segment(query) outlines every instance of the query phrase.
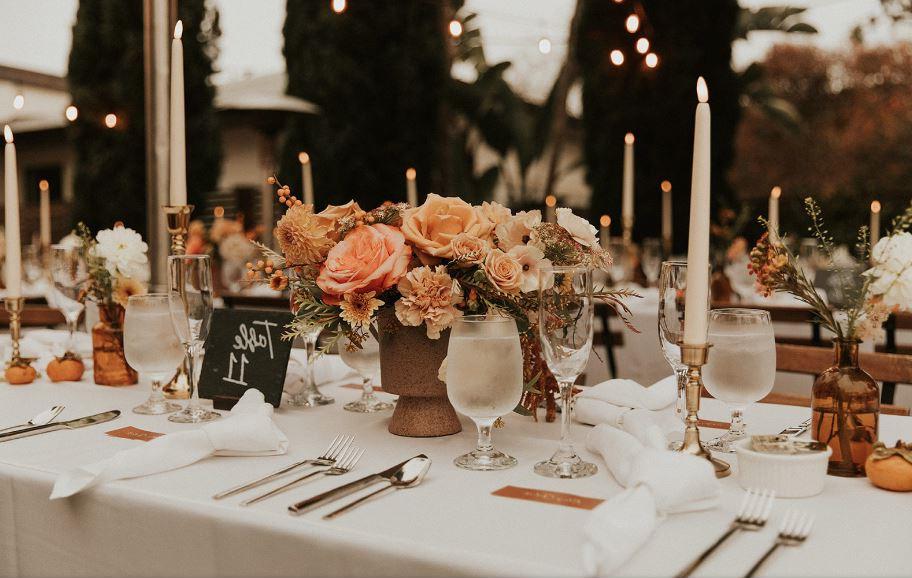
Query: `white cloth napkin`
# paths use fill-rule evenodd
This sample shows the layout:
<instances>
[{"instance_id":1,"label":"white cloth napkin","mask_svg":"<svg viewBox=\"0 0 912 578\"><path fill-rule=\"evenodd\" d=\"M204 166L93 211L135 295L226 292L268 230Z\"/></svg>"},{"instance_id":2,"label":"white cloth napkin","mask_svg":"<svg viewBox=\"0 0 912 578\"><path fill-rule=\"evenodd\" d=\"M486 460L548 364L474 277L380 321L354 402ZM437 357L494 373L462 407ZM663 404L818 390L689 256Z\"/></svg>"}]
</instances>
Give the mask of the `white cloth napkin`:
<instances>
[{"instance_id":1,"label":"white cloth napkin","mask_svg":"<svg viewBox=\"0 0 912 578\"><path fill-rule=\"evenodd\" d=\"M272 420L273 406L265 402L263 394L256 389L248 389L226 417L207 424L197 429L169 434L116 454L112 457L65 472L58 477L49 499L68 497L98 484L114 480L139 477L180 468L194 463L212 455L229 456L259 456L285 454L288 448L288 439Z\"/></svg>"},{"instance_id":2,"label":"white cloth napkin","mask_svg":"<svg viewBox=\"0 0 912 578\"><path fill-rule=\"evenodd\" d=\"M601 455L612 475L625 490L599 506L593 511L584 529L583 561L588 574L602 576L611 574L630 558L649 538L664 515L712 508L716 506L721 488L710 462L692 455L649 447L643 444L632 435L607 425L599 425L590 432L587 441L587 448Z\"/></svg>"},{"instance_id":3,"label":"white cloth napkin","mask_svg":"<svg viewBox=\"0 0 912 578\"><path fill-rule=\"evenodd\" d=\"M675 376L669 376L648 387L644 387L635 381L627 379L612 379L583 390L575 399L575 415L577 420L584 424L595 425L603 424L622 429L632 434L643 443L651 447L660 448L665 446L667 433L682 429L681 421L674 414L671 408L677 397L677 380Z\"/></svg>"},{"instance_id":4,"label":"white cloth napkin","mask_svg":"<svg viewBox=\"0 0 912 578\"><path fill-rule=\"evenodd\" d=\"M45 361L56 355L62 354L68 335L67 331L43 329L26 331L20 339L20 354L25 357L34 358ZM82 332L77 332L74 336L75 351L81 358L92 358L92 349L91 336ZM8 360L11 355L11 342L9 336L5 335L2 340L3 360Z\"/></svg>"}]
</instances>

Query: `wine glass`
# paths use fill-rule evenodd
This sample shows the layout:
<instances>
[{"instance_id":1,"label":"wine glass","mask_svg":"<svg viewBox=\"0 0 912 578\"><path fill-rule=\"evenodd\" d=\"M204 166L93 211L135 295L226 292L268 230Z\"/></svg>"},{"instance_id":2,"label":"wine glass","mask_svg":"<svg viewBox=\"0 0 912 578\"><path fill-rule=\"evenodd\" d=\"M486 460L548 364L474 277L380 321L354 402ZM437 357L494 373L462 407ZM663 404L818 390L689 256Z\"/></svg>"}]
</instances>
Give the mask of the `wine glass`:
<instances>
[{"instance_id":1,"label":"wine glass","mask_svg":"<svg viewBox=\"0 0 912 578\"><path fill-rule=\"evenodd\" d=\"M124 330L124 350L127 361L132 367L150 378L152 385L152 391L147 401L133 408L133 412L140 414L157 415L175 412L181 409L180 405L166 400L162 393L162 382L172 376L175 368L184 360L184 351L175 331L171 318L168 293L151 293L144 295L136 295L129 298L125 313Z\"/></svg>"},{"instance_id":2,"label":"wine glass","mask_svg":"<svg viewBox=\"0 0 912 578\"><path fill-rule=\"evenodd\" d=\"M79 294L87 276L87 270L83 252L80 247L65 245L53 245L50 249L50 271L53 284L50 294L52 305L62 313L67 324L68 336L64 354L73 357L78 357L74 350L74 337L80 315L86 306L79 300Z\"/></svg>"},{"instance_id":3,"label":"wine glass","mask_svg":"<svg viewBox=\"0 0 912 578\"><path fill-rule=\"evenodd\" d=\"M22 252L22 265L23 277L25 284L33 292L44 274L40 246L33 244L24 248Z\"/></svg>"},{"instance_id":4,"label":"wine glass","mask_svg":"<svg viewBox=\"0 0 912 578\"><path fill-rule=\"evenodd\" d=\"M197 388L197 361L209 332L213 308L212 299L212 279L210 259L208 255L177 255L168 257L168 292L170 316L175 331L183 347L187 364L190 396L186 407L181 412L168 416L169 421L180 423L198 423L212 420L221 417L219 413L208 410L200 406Z\"/></svg>"},{"instance_id":5,"label":"wine glass","mask_svg":"<svg viewBox=\"0 0 912 578\"><path fill-rule=\"evenodd\" d=\"M704 385L709 393L731 407L731 423L728 433L707 444L706 448L729 453L734 451L732 444L745 437L745 424L743 420L743 411L746 406L763 398L771 392L774 383L776 371L776 357L774 333L769 313L764 310L732 308L712 310L710 316L708 339L712 345L707 362L702 371Z\"/></svg>"},{"instance_id":6,"label":"wine glass","mask_svg":"<svg viewBox=\"0 0 912 578\"><path fill-rule=\"evenodd\" d=\"M478 431L476 450L455 458L454 463L459 468L477 471L501 470L513 467L518 463L517 459L494 449L491 438L491 431L495 421L515 408L523 392L523 359L519 336L515 321L511 318L497 315L469 315L457 318L452 326L448 346L446 366L447 395L454 408L474 421Z\"/></svg>"},{"instance_id":7,"label":"wine glass","mask_svg":"<svg viewBox=\"0 0 912 578\"><path fill-rule=\"evenodd\" d=\"M559 384L562 405L560 446L550 459L535 464L534 472L547 477L568 478L579 478L594 475L598 470L597 465L584 461L575 451L570 433L572 390L574 382L587 366L592 348L594 310L592 284L592 269L583 267L554 267L539 270L539 309L538 328L543 357Z\"/></svg>"},{"instance_id":8,"label":"wine glass","mask_svg":"<svg viewBox=\"0 0 912 578\"><path fill-rule=\"evenodd\" d=\"M301 377L303 385L296 393L290 396L287 405L294 407L313 407L332 404L335 400L331 397L325 395L320 392L316 385L314 371L314 367L316 347L322 329L321 325L308 325L306 331L300 336L304 343L306 358L304 364L304 371Z\"/></svg>"},{"instance_id":9,"label":"wine glass","mask_svg":"<svg viewBox=\"0 0 912 578\"><path fill-rule=\"evenodd\" d=\"M799 247L798 263L808 281L813 285L815 281L817 269L820 262L820 251L818 241L813 238L806 238L801 240Z\"/></svg>"},{"instance_id":10,"label":"wine glass","mask_svg":"<svg viewBox=\"0 0 912 578\"><path fill-rule=\"evenodd\" d=\"M380 370L380 364L379 343L369 330L367 336L360 344L360 348L353 346L348 339L340 339L339 344L339 354L344 363L358 372L362 379L363 394L359 400L348 403L343 406L344 410L360 413L371 413L393 409L394 404L380 400L374 393L373 381Z\"/></svg>"},{"instance_id":11,"label":"wine glass","mask_svg":"<svg viewBox=\"0 0 912 578\"><path fill-rule=\"evenodd\" d=\"M612 258L612 263L609 269L611 279L614 285L619 285L629 279L629 263L628 246L620 239L612 238L608 244L608 251Z\"/></svg>"},{"instance_id":12,"label":"wine glass","mask_svg":"<svg viewBox=\"0 0 912 578\"><path fill-rule=\"evenodd\" d=\"M659 279L662 261L662 243L660 239L651 238L643 240L642 244L641 259L641 264L649 286L654 286Z\"/></svg>"}]
</instances>

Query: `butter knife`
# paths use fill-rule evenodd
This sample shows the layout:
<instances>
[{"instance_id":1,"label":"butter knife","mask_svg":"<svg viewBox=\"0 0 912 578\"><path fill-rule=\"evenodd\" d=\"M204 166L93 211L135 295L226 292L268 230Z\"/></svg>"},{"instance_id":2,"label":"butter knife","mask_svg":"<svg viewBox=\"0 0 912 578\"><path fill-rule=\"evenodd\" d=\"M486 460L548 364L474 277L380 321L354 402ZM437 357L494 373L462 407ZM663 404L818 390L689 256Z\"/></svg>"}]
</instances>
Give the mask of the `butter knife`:
<instances>
[{"instance_id":1,"label":"butter knife","mask_svg":"<svg viewBox=\"0 0 912 578\"><path fill-rule=\"evenodd\" d=\"M294 504L288 507L289 512L294 515L300 515L349 495L378 482L394 482L399 472L405 468L413 460L429 461L428 457L423 454L419 454L388 469L362 478Z\"/></svg>"},{"instance_id":2,"label":"butter knife","mask_svg":"<svg viewBox=\"0 0 912 578\"><path fill-rule=\"evenodd\" d=\"M77 419L60 422L53 422L48 424L30 427L6 433L0 433L0 442L4 442L49 432L70 429L75 429L96 424L108 422L118 417L121 413L118 409L105 412Z\"/></svg>"},{"instance_id":3,"label":"butter knife","mask_svg":"<svg viewBox=\"0 0 912 578\"><path fill-rule=\"evenodd\" d=\"M786 435L797 436L805 432L811 427L812 419L810 418L800 424L795 426L788 427L781 431L779 435Z\"/></svg>"}]
</instances>

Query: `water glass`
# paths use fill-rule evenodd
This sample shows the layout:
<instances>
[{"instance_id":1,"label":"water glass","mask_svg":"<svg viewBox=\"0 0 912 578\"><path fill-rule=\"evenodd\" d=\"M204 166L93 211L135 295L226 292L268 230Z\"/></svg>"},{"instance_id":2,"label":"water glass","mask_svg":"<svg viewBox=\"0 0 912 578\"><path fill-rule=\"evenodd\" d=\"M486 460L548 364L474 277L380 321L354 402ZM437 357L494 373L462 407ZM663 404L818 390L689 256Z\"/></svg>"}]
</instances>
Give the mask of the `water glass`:
<instances>
[{"instance_id":1,"label":"water glass","mask_svg":"<svg viewBox=\"0 0 912 578\"><path fill-rule=\"evenodd\" d=\"M469 315L457 319L451 328L446 361L446 381L448 398L456 410L472 419L477 426L478 434L476 449L455 459L455 465L464 469L479 471L501 470L515 466L518 462L515 458L494 449L490 433L495 421L515 408L523 392L523 356L516 324L512 318L494 315Z\"/></svg>"},{"instance_id":2,"label":"water glass","mask_svg":"<svg viewBox=\"0 0 912 578\"><path fill-rule=\"evenodd\" d=\"M357 371L362 379L362 395L359 400L348 403L343 406L344 410L360 413L371 413L394 409L394 404L380 399L375 395L373 382L380 371L380 362L379 343L371 332L367 332L367 338L362 341L360 348L353 346L348 339L340 339L339 344L339 353L342 360L348 366Z\"/></svg>"},{"instance_id":3,"label":"water glass","mask_svg":"<svg viewBox=\"0 0 912 578\"><path fill-rule=\"evenodd\" d=\"M27 287L34 289L45 274L42 259L41 250L38 245L32 244L23 248L22 253L22 263L23 279Z\"/></svg>"},{"instance_id":4,"label":"water glass","mask_svg":"<svg viewBox=\"0 0 912 578\"><path fill-rule=\"evenodd\" d=\"M654 286L657 282L660 276L662 260L662 243L661 239L650 238L643 240L641 251L641 265L649 287Z\"/></svg>"},{"instance_id":5,"label":"water glass","mask_svg":"<svg viewBox=\"0 0 912 578\"><path fill-rule=\"evenodd\" d=\"M53 245L50 249L50 271L53 284L50 294L52 305L62 313L66 322L69 336L65 348L65 355L76 356L73 340L79 318L85 306L78 298L82 287L87 278L87 270L84 255L81 248L68 245Z\"/></svg>"},{"instance_id":6,"label":"water glass","mask_svg":"<svg viewBox=\"0 0 912 578\"><path fill-rule=\"evenodd\" d=\"M175 331L171 319L168 294L162 293L130 296L126 309L124 324L124 349L127 363L152 381L152 392L147 401L132 409L135 413L153 415L172 413L181 409L180 405L166 400L162 393L162 382L172 376L175 368L184 360L184 351Z\"/></svg>"},{"instance_id":7,"label":"water glass","mask_svg":"<svg viewBox=\"0 0 912 578\"><path fill-rule=\"evenodd\" d=\"M776 372L776 357L774 333L769 313L763 310L731 308L711 310L708 337L712 347L702 374L705 387L710 394L729 405L731 409L731 423L728 433L707 444L707 448L724 452L735 452L731 444L745 437L745 424L743 420L743 412L746 406L767 396L773 388Z\"/></svg>"},{"instance_id":8,"label":"water glass","mask_svg":"<svg viewBox=\"0 0 912 578\"><path fill-rule=\"evenodd\" d=\"M208 410L200 406L197 388L198 360L209 332L213 308L212 297L212 277L210 259L208 255L179 255L168 257L168 287L169 309L173 327L183 347L187 365L190 396L185 409L168 417L169 421L180 423L197 423L209 421L220 417L219 413Z\"/></svg>"},{"instance_id":9,"label":"water glass","mask_svg":"<svg viewBox=\"0 0 912 578\"><path fill-rule=\"evenodd\" d=\"M305 349L306 358L304 364L304 371L301 377L302 387L294 394L290 395L286 405L293 407L315 407L334 403L334 398L325 395L317 388L314 371L314 365L316 357L316 345L323 327L319 325L311 325L301 336Z\"/></svg>"},{"instance_id":10,"label":"water glass","mask_svg":"<svg viewBox=\"0 0 912 578\"><path fill-rule=\"evenodd\" d=\"M592 348L594 309L592 285L592 270L584 267L552 267L539 270L539 306L538 329L544 359L559 384L561 400L561 437L559 449L548 460L537 463L534 468L535 472L546 477L569 478L579 478L594 475L598 470L596 465L585 461L575 452L571 435L572 389L575 381L587 366Z\"/></svg>"},{"instance_id":11,"label":"water glass","mask_svg":"<svg viewBox=\"0 0 912 578\"><path fill-rule=\"evenodd\" d=\"M609 274L614 285L618 285L630 280L632 276L629 251L628 245L622 239L612 238L608 244L608 251L612 258L612 263L609 269Z\"/></svg>"}]
</instances>

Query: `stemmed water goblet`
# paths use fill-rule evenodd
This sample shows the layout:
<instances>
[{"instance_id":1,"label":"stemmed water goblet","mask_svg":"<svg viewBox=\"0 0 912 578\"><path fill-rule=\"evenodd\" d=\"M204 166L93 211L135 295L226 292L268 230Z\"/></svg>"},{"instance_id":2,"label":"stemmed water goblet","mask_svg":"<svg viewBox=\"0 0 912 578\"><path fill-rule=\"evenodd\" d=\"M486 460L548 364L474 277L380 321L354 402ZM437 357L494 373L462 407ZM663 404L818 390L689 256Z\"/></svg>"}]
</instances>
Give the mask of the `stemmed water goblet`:
<instances>
[{"instance_id":1,"label":"stemmed water goblet","mask_svg":"<svg viewBox=\"0 0 912 578\"><path fill-rule=\"evenodd\" d=\"M704 385L710 394L731 407L731 422L729 430L726 434L706 444L707 449L730 453L734 451L732 444L745 437L745 425L743 419L743 411L746 406L760 400L770 393L774 384L776 371L775 339L769 313L765 310L732 308L712 310L710 314L708 338L713 347L702 373Z\"/></svg>"},{"instance_id":2,"label":"stemmed water goblet","mask_svg":"<svg viewBox=\"0 0 912 578\"><path fill-rule=\"evenodd\" d=\"M79 354L75 353L74 337L80 315L86 306L79 300L79 294L87 276L86 262L81 248L68 245L53 245L50 250L50 271L52 283L50 294L52 306L59 310L63 315L66 322L68 333L68 339L65 347L64 356L77 358Z\"/></svg>"},{"instance_id":3,"label":"stemmed water goblet","mask_svg":"<svg viewBox=\"0 0 912 578\"><path fill-rule=\"evenodd\" d=\"M319 325L307 325L306 331L302 332L301 337L305 347L305 354L306 358L303 365L303 373L301 377L302 387L288 398L287 405L293 407L315 407L334 403L334 398L322 394L316 386L314 371L314 364L316 357L316 345L323 327Z\"/></svg>"},{"instance_id":4,"label":"stemmed water goblet","mask_svg":"<svg viewBox=\"0 0 912 578\"><path fill-rule=\"evenodd\" d=\"M212 297L212 279L210 259L208 255L177 255L168 257L168 287L169 309L173 327L183 347L188 369L188 380L190 395L187 405L183 410L168 417L169 421L180 423L199 423L219 418L220 414L200 407L197 386L198 360L209 332L213 308Z\"/></svg>"},{"instance_id":5,"label":"stemmed water goblet","mask_svg":"<svg viewBox=\"0 0 912 578\"><path fill-rule=\"evenodd\" d=\"M643 240L641 250L641 265L649 287L656 285L660 275L662 260L662 243L660 239L650 238Z\"/></svg>"},{"instance_id":6,"label":"stemmed water goblet","mask_svg":"<svg viewBox=\"0 0 912 578\"><path fill-rule=\"evenodd\" d=\"M523 392L523 357L516 323L512 318L491 314L487 315L468 315L456 319L451 329L447 352L446 373L447 395L454 408L474 421L478 431L476 449L455 459L454 464L460 468L478 471L502 470L515 466L518 462L515 458L494 449L491 438L491 431L495 421L515 408Z\"/></svg>"},{"instance_id":7,"label":"stemmed water goblet","mask_svg":"<svg viewBox=\"0 0 912 578\"><path fill-rule=\"evenodd\" d=\"M599 470L595 464L584 461L575 451L570 433L573 383L588 365L592 345L594 308L591 269L582 267L552 267L539 270L539 309L538 328L543 357L559 385L561 400L561 438L559 448L550 459L536 464L533 471L543 476L562 478L579 478L593 475Z\"/></svg>"},{"instance_id":8,"label":"stemmed water goblet","mask_svg":"<svg viewBox=\"0 0 912 578\"><path fill-rule=\"evenodd\" d=\"M180 405L166 400L162 393L162 382L172 376L175 368L184 360L184 351L176 333L171 318L168 293L151 293L144 295L136 295L129 298L125 313L124 330L124 350L127 361L132 367L149 378L152 384L152 391L147 401L133 408L133 412L140 414L157 415L175 412L181 409Z\"/></svg>"},{"instance_id":9,"label":"stemmed water goblet","mask_svg":"<svg viewBox=\"0 0 912 578\"><path fill-rule=\"evenodd\" d=\"M360 347L353 346L348 339L341 339L339 343L339 354L344 363L357 371L362 379L362 395L359 400L347 403L343 406L344 410L360 413L371 413L393 409L394 404L383 401L375 395L373 382L380 369L379 343L371 331L366 331L367 337L361 342Z\"/></svg>"}]
</instances>

